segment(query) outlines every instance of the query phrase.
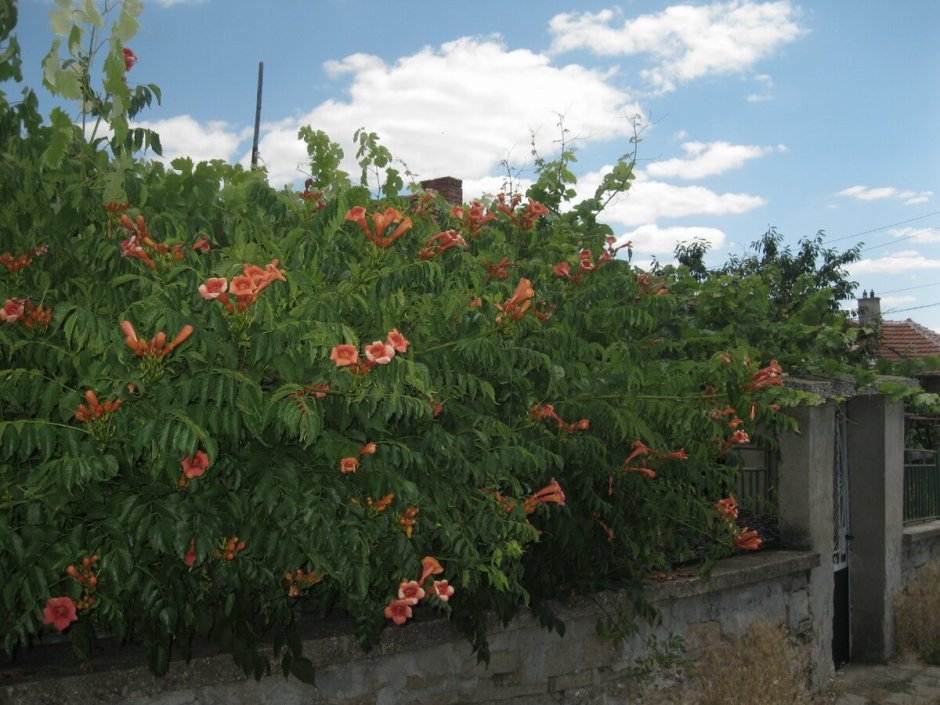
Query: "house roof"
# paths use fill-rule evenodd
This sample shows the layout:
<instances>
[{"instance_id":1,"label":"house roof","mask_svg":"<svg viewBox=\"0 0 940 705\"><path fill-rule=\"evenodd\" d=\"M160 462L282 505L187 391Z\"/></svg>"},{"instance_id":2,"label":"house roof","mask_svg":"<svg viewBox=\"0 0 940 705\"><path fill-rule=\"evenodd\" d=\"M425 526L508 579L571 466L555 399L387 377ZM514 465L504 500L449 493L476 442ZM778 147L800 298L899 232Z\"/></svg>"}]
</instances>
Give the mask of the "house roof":
<instances>
[{"instance_id":1,"label":"house roof","mask_svg":"<svg viewBox=\"0 0 940 705\"><path fill-rule=\"evenodd\" d=\"M886 359L894 360L940 356L940 335L910 319L903 321L883 321L881 325L881 344L879 350L879 356Z\"/></svg>"}]
</instances>

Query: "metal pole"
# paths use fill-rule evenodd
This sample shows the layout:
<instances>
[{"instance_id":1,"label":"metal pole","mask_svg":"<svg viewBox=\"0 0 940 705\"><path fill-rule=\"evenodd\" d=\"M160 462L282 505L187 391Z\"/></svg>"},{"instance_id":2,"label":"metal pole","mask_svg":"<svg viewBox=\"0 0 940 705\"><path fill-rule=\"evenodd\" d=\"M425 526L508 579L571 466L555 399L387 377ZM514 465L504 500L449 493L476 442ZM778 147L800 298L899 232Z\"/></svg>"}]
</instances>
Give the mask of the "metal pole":
<instances>
[{"instance_id":1,"label":"metal pole","mask_svg":"<svg viewBox=\"0 0 940 705\"><path fill-rule=\"evenodd\" d=\"M252 170L257 168L259 153L259 135L262 97L263 75L263 62L259 62L258 75L257 90L256 107L251 165Z\"/></svg>"}]
</instances>

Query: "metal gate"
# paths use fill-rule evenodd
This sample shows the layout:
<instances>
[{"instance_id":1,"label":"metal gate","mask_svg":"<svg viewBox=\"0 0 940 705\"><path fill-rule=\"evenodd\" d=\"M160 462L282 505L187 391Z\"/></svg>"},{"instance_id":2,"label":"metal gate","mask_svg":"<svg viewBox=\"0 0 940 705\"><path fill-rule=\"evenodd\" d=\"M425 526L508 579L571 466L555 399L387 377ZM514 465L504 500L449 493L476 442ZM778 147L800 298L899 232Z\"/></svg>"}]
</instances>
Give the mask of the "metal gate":
<instances>
[{"instance_id":1,"label":"metal gate","mask_svg":"<svg viewBox=\"0 0 940 705\"><path fill-rule=\"evenodd\" d=\"M837 407L835 412L833 476L833 553L832 558L834 574L833 636L832 651L834 666L838 668L848 662L850 653L849 546L850 536L847 420L843 407Z\"/></svg>"}]
</instances>

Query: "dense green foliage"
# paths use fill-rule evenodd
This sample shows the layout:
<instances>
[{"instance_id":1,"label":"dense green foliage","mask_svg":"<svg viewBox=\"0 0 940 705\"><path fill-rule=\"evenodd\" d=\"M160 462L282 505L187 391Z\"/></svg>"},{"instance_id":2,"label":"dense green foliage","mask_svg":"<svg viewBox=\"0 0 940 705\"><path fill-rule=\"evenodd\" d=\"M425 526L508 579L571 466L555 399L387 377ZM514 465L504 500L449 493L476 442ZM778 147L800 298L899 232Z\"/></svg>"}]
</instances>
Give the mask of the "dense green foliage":
<instances>
[{"instance_id":1,"label":"dense green foliage","mask_svg":"<svg viewBox=\"0 0 940 705\"><path fill-rule=\"evenodd\" d=\"M47 86L56 94L80 99L85 127L101 118L110 128L106 139L87 132L60 109L44 124L28 88L17 104L0 95L0 248L8 253L0 270L0 486L0 630L8 653L34 643L45 631L66 630L81 657L97 633L145 641L156 673L201 637L230 650L246 672L261 675L270 665L256 650L262 639L273 639L285 673L311 678L295 632L295 603L349 614L366 643L390 622L445 612L485 655L485 611L507 618L526 604L557 628L544 600L609 587L636 587L652 573L694 557L726 555L757 540L735 525L727 494L737 484L734 448L756 430L788 424L778 405L798 403L762 342L787 336L783 329L765 337L760 277L699 281L680 266L656 276L635 269L597 217L612 194L630 187L632 160L624 157L592 198L567 211L570 154L540 164L534 199L505 198L453 208L432 194L397 195L400 179L374 133L358 131L364 185L352 186L339 168L343 153L320 132L304 128L314 176L302 192L271 189L262 174L226 164L175 160L169 167L134 156L159 140L130 121L158 90L133 86L127 51L139 2L109 2L102 16L91 2L62 1L52 26L67 39L68 57L46 59ZM16 78L15 4L4 3L0 76ZM812 329L828 351L827 335L844 335L838 320L825 318ZM117 15L110 36L101 40L109 12ZM794 312L787 329L810 324ZM377 176L381 199L367 190Z\"/></svg>"},{"instance_id":2,"label":"dense green foliage","mask_svg":"<svg viewBox=\"0 0 940 705\"><path fill-rule=\"evenodd\" d=\"M693 314L700 336L711 336L718 332L732 340L746 341L773 355L787 371L832 376L852 374L861 385L873 380L866 372L869 358L877 347L875 331L850 324L846 315L839 307L841 301L851 298L857 285L848 278L846 265L858 260L861 244L842 252L825 246L822 234L800 240L796 252L783 244L783 236L772 228L752 245L753 252L744 256L733 256L720 267L708 269L703 261L708 246L701 242L680 245L676 250L677 263L697 281Z\"/></svg>"}]
</instances>

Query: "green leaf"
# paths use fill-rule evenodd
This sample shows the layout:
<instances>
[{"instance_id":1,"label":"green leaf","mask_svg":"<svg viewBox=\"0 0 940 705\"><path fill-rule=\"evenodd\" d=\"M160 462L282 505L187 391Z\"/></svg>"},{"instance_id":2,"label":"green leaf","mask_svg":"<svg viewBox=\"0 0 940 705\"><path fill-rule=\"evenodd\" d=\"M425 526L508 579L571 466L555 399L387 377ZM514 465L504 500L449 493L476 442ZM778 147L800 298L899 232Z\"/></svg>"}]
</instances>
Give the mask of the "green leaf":
<instances>
[{"instance_id":1,"label":"green leaf","mask_svg":"<svg viewBox=\"0 0 940 705\"><path fill-rule=\"evenodd\" d=\"M207 430L194 421L190 416L179 411L173 411L169 416L180 423L175 424L172 440L170 444L171 446L180 450L190 452L194 450L192 447L197 439L204 444L211 442L210 435Z\"/></svg>"},{"instance_id":2,"label":"green leaf","mask_svg":"<svg viewBox=\"0 0 940 705\"><path fill-rule=\"evenodd\" d=\"M59 8L50 12L49 17L50 25L54 34L58 36L66 36L70 33L72 25L72 10L71 3L66 0L57 0Z\"/></svg>"},{"instance_id":3,"label":"green leaf","mask_svg":"<svg viewBox=\"0 0 940 705\"><path fill-rule=\"evenodd\" d=\"M139 0L124 0L121 5L121 9L118 20L114 25L112 29L112 38L124 46L137 32L139 25L137 18L143 10L143 3Z\"/></svg>"},{"instance_id":4,"label":"green leaf","mask_svg":"<svg viewBox=\"0 0 940 705\"><path fill-rule=\"evenodd\" d=\"M163 675L168 671L170 651L168 645L159 640L151 644L149 656L149 665L151 672L157 675Z\"/></svg>"},{"instance_id":5,"label":"green leaf","mask_svg":"<svg viewBox=\"0 0 940 705\"><path fill-rule=\"evenodd\" d=\"M47 167L56 168L62 163L67 148L73 139L75 128L68 115L61 109L57 107L50 112L51 130L49 144L43 156L43 161Z\"/></svg>"},{"instance_id":6,"label":"green leaf","mask_svg":"<svg viewBox=\"0 0 940 705\"><path fill-rule=\"evenodd\" d=\"M315 669L312 662L308 658L301 656L293 656L290 661L290 673L299 679L301 682L313 685L315 682Z\"/></svg>"},{"instance_id":7,"label":"green leaf","mask_svg":"<svg viewBox=\"0 0 940 705\"><path fill-rule=\"evenodd\" d=\"M82 8L84 15L84 21L99 29L104 27L104 21L102 16L97 7L96 0L82 0Z\"/></svg>"}]
</instances>

